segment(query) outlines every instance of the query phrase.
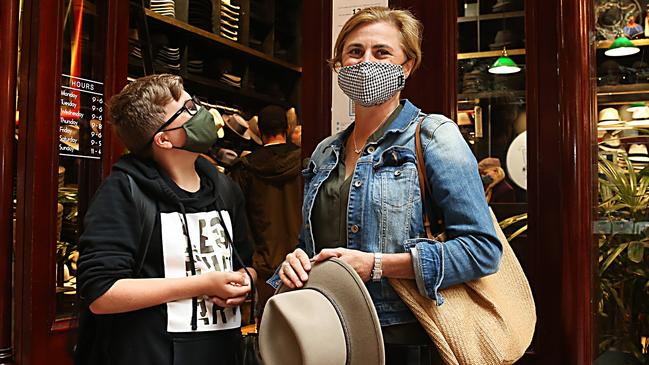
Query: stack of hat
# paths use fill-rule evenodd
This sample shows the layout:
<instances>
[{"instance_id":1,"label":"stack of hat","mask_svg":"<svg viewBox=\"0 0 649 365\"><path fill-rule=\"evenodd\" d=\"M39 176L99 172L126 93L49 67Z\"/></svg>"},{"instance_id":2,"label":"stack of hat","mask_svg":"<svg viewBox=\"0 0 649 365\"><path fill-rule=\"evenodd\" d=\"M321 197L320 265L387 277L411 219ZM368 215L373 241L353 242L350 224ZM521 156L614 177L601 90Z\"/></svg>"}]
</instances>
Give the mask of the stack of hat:
<instances>
[{"instance_id":1,"label":"stack of hat","mask_svg":"<svg viewBox=\"0 0 649 365\"><path fill-rule=\"evenodd\" d=\"M212 12L212 2L209 0L189 0L188 17L188 23L193 26L211 32L212 30L211 18Z\"/></svg>"},{"instance_id":2,"label":"stack of hat","mask_svg":"<svg viewBox=\"0 0 649 365\"><path fill-rule=\"evenodd\" d=\"M129 47L129 55L137 59L142 59L142 51L140 47L139 36L137 29L133 28L134 29L129 29L129 37L128 41Z\"/></svg>"},{"instance_id":3,"label":"stack of hat","mask_svg":"<svg viewBox=\"0 0 649 365\"><path fill-rule=\"evenodd\" d=\"M649 165L649 153L645 144L632 144L629 149L628 154L628 159L632 164L634 171L638 172L645 168L645 167Z\"/></svg>"},{"instance_id":4,"label":"stack of hat","mask_svg":"<svg viewBox=\"0 0 649 365\"><path fill-rule=\"evenodd\" d=\"M632 119L626 123L627 126L635 128L649 128L649 107L643 106L645 107L633 107L628 109L633 109L632 115Z\"/></svg>"},{"instance_id":5,"label":"stack of hat","mask_svg":"<svg viewBox=\"0 0 649 365\"><path fill-rule=\"evenodd\" d=\"M241 77L228 73L223 73L220 78L219 81L220 81L228 85L233 87L240 88L241 86Z\"/></svg>"},{"instance_id":6,"label":"stack of hat","mask_svg":"<svg viewBox=\"0 0 649 365\"><path fill-rule=\"evenodd\" d=\"M150 7L153 11L161 15L175 18L175 0L151 0Z\"/></svg>"},{"instance_id":7,"label":"stack of hat","mask_svg":"<svg viewBox=\"0 0 649 365\"><path fill-rule=\"evenodd\" d=\"M229 39L233 41L238 41L238 36L239 24L241 9L239 5L235 4L233 0L220 0L220 19L219 34L225 38Z\"/></svg>"},{"instance_id":8,"label":"stack of hat","mask_svg":"<svg viewBox=\"0 0 649 365\"><path fill-rule=\"evenodd\" d=\"M463 75L463 86L462 93L476 93L487 90L489 89L488 84L488 75L482 71L478 69L474 69L473 71L467 72Z\"/></svg>"},{"instance_id":9,"label":"stack of hat","mask_svg":"<svg viewBox=\"0 0 649 365\"><path fill-rule=\"evenodd\" d=\"M625 126L625 122L620 119L619 113L617 109L613 108L605 108L600 110L599 114L598 123L598 129L605 130L614 129L618 129Z\"/></svg>"},{"instance_id":10,"label":"stack of hat","mask_svg":"<svg viewBox=\"0 0 649 365\"><path fill-rule=\"evenodd\" d=\"M154 63L157 67L161 67L166 68L172 71L180 71L180 48L176 47L162 46L158 51L154 59Z\"/></svg>"},{"instance_id":11,"label":"stack of hat","mask_svg":"<svg viewBox=\"0 0 649 365\"><path fill-rule=\"evenodd\" d=\"M506 11L510 9L512 5L512 0L497 0L497 2L493 5L492 10L492 12L496 13L497 12L502 12Z\"/></svg>"},{"instance_id":12,"label":"stack of hat","mask_svg":"<svg viewBox=\"0 0 649 365\"><path fill-rule=\"evenodd\" d=\"M493 43L489 44L490 50L501 50L506 47L507 48L512 48L520 45L520 40L515 33L508 29L504 29L497 32Z\"/></svg>"},{"instance_id":13,"label":"stack of hat","mask_svg":"<svg viewBox=\"0 0 649 365\"><path fill-rule=\"evenodd\" d=\"M187 68L188 72L192 73L201 74L204 72L204 65L205 63L202 55L200 52L196 52L195 50L190 48L188 54L188 61Z\"/></svg>"}]
</instances>

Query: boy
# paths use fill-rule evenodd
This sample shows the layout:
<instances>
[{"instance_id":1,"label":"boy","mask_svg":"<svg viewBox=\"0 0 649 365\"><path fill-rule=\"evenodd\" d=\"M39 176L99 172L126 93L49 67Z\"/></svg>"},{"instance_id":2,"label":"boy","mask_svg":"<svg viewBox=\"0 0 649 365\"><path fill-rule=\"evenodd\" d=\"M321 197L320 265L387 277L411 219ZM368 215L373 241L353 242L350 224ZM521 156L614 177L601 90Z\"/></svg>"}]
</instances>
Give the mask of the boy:
<instances>
[{"instance_id":1,"label":"boy","mask_svg":"<svg viewBox=\"0 0 649 365\"><path fill-rule=\"evenodd\" d=\"M243 197L238 187L199 156L217 140L218 131L212 114L200 106L183 88L182 78L164 74L139 78L111 99L110 108L112 122L121 140L132 153L121 158L113 167L113 171L97 192L85 218L85 229L81 237L78 277L82 312L76 362L82 364L231 364L236 362L236 352L239 347L241 314L238 307L250 292L250 280L232 250L237 250L245 266L250 266L253 245L249 237ZM146 196L155 203L156 211L151 232L145 232L141 209L131 191L129 176Z\"/></svg>"}]
</instances>

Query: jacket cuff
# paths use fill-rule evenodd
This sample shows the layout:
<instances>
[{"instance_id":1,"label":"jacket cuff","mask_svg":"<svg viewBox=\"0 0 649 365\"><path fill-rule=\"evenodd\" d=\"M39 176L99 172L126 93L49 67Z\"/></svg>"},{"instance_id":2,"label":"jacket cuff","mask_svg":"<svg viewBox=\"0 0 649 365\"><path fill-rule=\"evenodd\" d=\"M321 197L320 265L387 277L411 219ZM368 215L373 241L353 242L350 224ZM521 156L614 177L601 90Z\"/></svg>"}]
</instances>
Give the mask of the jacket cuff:
<instances>
[{"instance_id":1,"label":"jacket cuff","mask_svg":"<svg viewBox=\"0 0 649 365\"><path fill-rule=\"evenodd\" d=\"M405 245L412 255L413 267L415 275L415 279L420 295L435 300L438 306L444 304L444 297L439 293L439 289L443 280L444 272L444 264L443 255L444 257L443 243L436 242L434 243L430 240L420 239L410 239L406 241Z\"/></svg>"},{"instance_id":2,"label":"jacket cuff","mask_svg":"<svg viewBox=\"0 0 649 365\"><path fill-rule=\"evenodd\" d=\"M271 277L266 281L267 284L271 286L276 290L281 286L282 282L279 276L279 271L281 267L280 265L275 271Z\"/></svg>"}]
</instances>

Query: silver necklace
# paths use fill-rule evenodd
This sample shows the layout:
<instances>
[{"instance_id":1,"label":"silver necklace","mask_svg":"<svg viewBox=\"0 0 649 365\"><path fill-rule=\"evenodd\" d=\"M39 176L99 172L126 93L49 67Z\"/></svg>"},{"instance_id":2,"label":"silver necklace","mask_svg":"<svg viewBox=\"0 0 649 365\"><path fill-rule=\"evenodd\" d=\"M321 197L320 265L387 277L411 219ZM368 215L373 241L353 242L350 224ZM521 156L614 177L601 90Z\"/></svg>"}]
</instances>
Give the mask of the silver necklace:
<instances>
[{"instance_id":1,"label":"silver necklace","mask_svg":"<svg viewBox=\"0 0 649 365\"><path fill-rule=\"evenodd\" d=\"M357 154L360 154L364 148L358 149L355 137L356 126L355 126L352 132L353 151ZM387 115L381 123L377 125L377 126L370 134L370 136L376 132L385 122L394 112L400 105L399 103L396 108L389 113Z\"/></svg>"}]
</instances>

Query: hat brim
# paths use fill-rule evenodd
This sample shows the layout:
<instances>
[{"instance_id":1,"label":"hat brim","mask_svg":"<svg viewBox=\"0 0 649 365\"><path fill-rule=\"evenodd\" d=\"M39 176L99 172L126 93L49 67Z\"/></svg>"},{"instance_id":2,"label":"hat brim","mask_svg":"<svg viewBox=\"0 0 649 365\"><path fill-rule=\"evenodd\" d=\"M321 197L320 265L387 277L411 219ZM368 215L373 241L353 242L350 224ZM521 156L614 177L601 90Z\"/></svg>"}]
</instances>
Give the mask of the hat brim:
<instances>
[{"instance_id":1,"label":"hat brim","mask_svg":"<svg viewBox=\"0 0 649 365\"><path fill-rule=\"evenodd\" d=\"M370 295L365 285L353 268L338 258L332 258L323 262L314 264L309 274L309 279L301 289L315 289L327 297L340 312L341 320L345 326L347 341L348 364L363 364L372 365L385 363L385 356L382 332L379 319ZM293 289L283 285L277 289L276 295Z\"/></svg>"}]
</instances>

